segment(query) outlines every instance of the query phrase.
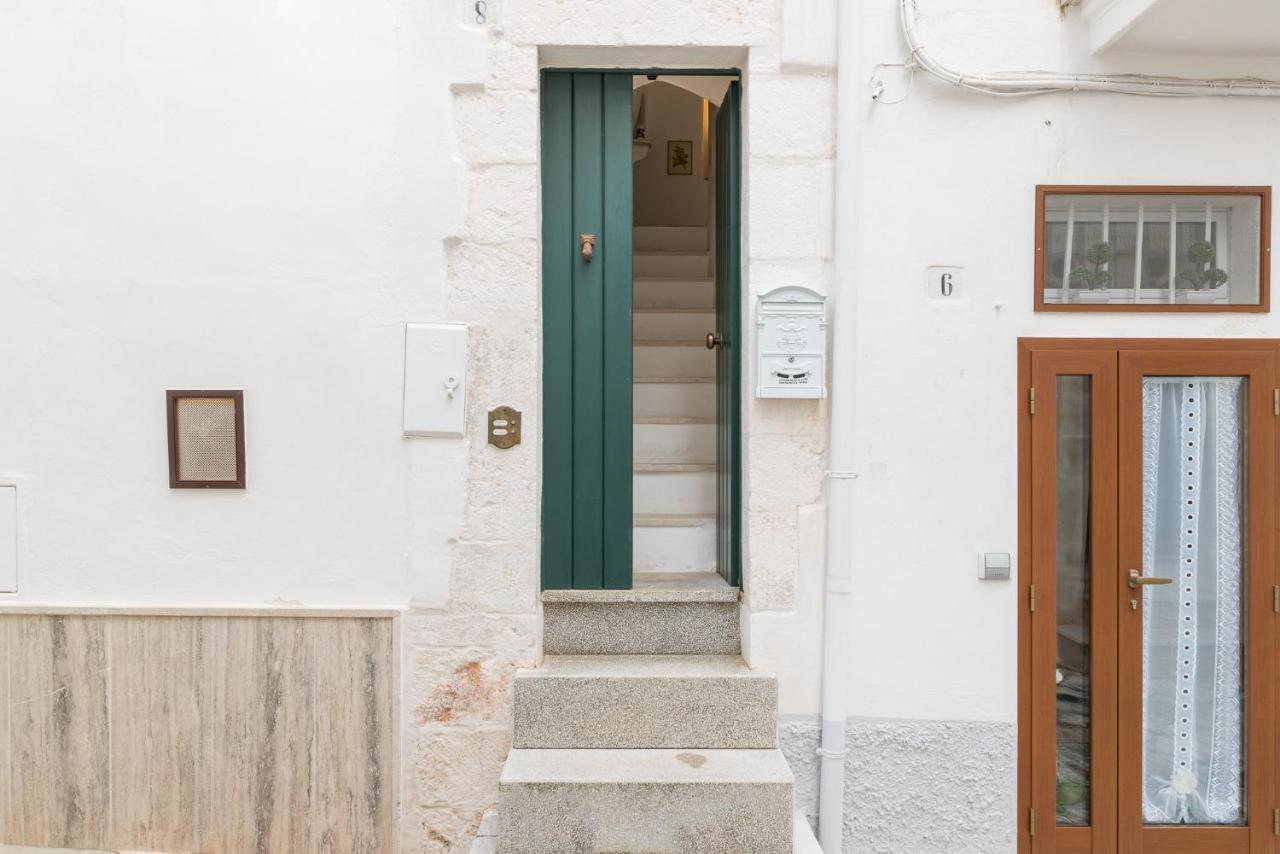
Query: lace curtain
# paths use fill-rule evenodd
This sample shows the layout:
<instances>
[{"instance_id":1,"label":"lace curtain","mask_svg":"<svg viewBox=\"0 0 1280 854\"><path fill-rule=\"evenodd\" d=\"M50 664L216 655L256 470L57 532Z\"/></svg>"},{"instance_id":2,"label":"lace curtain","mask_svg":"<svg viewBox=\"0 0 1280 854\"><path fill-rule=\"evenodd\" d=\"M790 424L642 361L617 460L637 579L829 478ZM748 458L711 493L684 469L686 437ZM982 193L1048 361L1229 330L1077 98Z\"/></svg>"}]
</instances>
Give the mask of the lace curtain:
<instances>
[{"instance_id":1,"label":"lace curtain","mask_svg":"<svg viewBox=\"0 0 1280 854\"><path fill-rule=\"evenodd\" d=\"M1143 813L1146 823L1237 824L1243 822L1243 685L1242 614L1244 494L1243 426L1244 382L1241 378L1147 377L1143 389L1143 573L1173 578L1173 584L1143 587Z\"/></svg>"}]
</instances>

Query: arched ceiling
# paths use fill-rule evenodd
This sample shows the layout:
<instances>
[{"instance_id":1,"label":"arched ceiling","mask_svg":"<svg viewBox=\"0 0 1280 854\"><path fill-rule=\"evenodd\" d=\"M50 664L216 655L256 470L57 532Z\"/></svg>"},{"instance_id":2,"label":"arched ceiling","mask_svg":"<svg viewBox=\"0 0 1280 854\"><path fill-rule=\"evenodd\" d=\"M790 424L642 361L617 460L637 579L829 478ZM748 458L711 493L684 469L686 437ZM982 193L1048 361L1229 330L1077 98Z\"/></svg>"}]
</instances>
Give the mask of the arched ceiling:
<instances>
[{"instance_id":1,"label":"arched ceiling","mask_svg":"<svg viewBox=\"0 0 1280 854\"><path fill-rule=\"evenodd\" d=\"M642 76L633 77L633 89L640 89L651 84L659 82L666 83L686 90L702 98L706 99L718 107L722 102L729 85L736 78L727 76L694 75L682 76L676 75L670 76L662 75L656 80L650 80Z\"/></svg>"}]
</instances>

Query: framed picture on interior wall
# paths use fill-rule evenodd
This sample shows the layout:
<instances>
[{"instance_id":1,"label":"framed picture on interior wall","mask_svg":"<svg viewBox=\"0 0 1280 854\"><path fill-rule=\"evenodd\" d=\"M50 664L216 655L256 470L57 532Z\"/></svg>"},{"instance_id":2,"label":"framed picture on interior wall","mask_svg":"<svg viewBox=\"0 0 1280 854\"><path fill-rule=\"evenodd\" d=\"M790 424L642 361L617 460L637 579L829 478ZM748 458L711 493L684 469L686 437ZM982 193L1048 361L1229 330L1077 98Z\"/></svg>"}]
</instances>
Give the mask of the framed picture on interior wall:
<instances>
[{"instance_id":1,"label":"framed picture on interior wall","mask_svg":"<svg viewBox=\"0 0 1280 854\"><path fill-rule=\"evenodd\" d=\"M666 171L668 175L693 175L693 148L691 140L667 140L667 167Z\"/></svg>"}]
</instances>

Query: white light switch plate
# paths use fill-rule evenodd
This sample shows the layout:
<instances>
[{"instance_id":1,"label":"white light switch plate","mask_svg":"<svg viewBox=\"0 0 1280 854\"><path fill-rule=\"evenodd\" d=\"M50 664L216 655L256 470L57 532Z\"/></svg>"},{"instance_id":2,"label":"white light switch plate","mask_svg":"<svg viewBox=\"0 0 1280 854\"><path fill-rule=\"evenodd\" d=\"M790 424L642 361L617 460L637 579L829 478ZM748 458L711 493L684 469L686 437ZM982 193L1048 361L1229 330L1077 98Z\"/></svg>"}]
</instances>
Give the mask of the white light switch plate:
<instances>
[{"instance_id":1,"label":"white light switch plate","mask_svg":"<svg viewBox=\"0 0 1280 854\"><path fill-rule=\"evenodd\" d=\"M1012 558L1011 553L1003 552L986 552L979 555L979 578L985 580L1011 580Z\"/></svg>"},{"instance_id":2,"label":"white light switch plate","mask_svg":"<svg viewBox=\"0 0 1280 854\"><path fill-rule=\"evenodd\" d=\"M432 323L422 324L406 323L403 428L405 436L464 437L467 387L467 326L462 324Z\"/></svg>"}]
</instances>

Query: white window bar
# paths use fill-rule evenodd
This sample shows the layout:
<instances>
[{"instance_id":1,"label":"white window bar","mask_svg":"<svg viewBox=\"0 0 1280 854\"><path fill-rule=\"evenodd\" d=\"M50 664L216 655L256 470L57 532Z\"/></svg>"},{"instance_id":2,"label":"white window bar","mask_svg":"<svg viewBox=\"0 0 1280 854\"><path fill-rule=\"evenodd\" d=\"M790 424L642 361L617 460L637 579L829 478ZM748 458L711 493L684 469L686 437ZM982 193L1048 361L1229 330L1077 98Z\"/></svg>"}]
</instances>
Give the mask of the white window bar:
<instances>
[{"instance_id":1,"label":"white window bar","mask_svg":"<svg viewBox=\"0 0 1280 854\"><path fill-rule=\"evenodd\" d=\"M1213 206L1212 201L1206 201L1205 206L1205 216L1204 241L1208 243L1212 243L1213 234L1212 230L1213 214ZM1226 302L1230 302L1229 290L1231 286L1229 282L1221 289L1228 294L1225 299ZM1225 238L1220 231L1219 237L1221 241ZM1218 267L1221 265L1217 263L1210 266Z\"/></svg>"},{"instance_id":2,"label":"white window bar","mask_svg":"<svg viewBox=\"0 0 1280 854\"><path fill-rule=\"evenodd\" d=\"M1104 202L1102 218L1102 241L1110 246L1110 237L1109 233L1110 219L1110 214L1109 203ZM1110 272L1110 260L1103 265L1103 269ZM1109 292L1114 285L1114 279L1108 283L1107 288ZM1112 247L1112 255L1114 258L1114 247Z\"/></svg>"},{"instance_id":3,"label":"white window bar","mask_svg":"<svg viewBox=\"0 0 1280 854\"><path fill-rule=\"evenodd\" d=\"M1142 273L1145 205L1139 202L1136 222L1135 255L1133 293L1132 302L1137 303L1140 298L1141 279Z\"/></svg>"},{"instance_id":4,"label":"white window bar","mask_svg":"<svg viewBox=\"0 0 1280 854\"><path fill-rule=\"evenodd\" d=\"M1170 212L1169 249L1168 264L1169 268L1168 301L1171 305L1176 302L1176 280L1177 208L1176 203L1170 203Z\"/></svg>"},{"instance_id":5,"label":"white window bar","mask_svg":"<svg viewBox=\"0 0 1280 854\"><path fill-rule=\"evenodd\" d=\"M1065 248L1063 267L1063 277L1062 284L1064 295L1069 295L1070 283L1071 259L1073 248L1073 236L1075 212L1075 203L1069 203L1066 229Z\"/></svg>"}]
</instances>

